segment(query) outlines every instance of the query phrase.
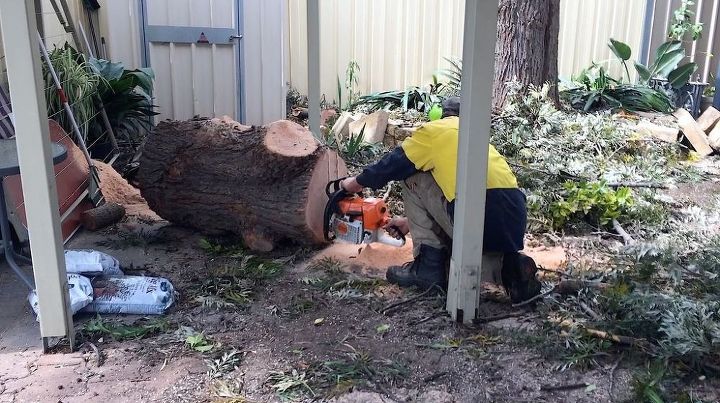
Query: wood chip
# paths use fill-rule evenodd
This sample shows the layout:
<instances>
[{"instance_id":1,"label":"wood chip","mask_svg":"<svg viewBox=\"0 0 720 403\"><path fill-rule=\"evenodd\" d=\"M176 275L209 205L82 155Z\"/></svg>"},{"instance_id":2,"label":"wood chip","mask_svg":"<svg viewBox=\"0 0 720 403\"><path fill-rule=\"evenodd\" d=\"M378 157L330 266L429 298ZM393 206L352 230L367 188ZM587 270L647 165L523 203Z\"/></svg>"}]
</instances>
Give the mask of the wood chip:
<instances>
[{"instance_id":1,"label":"wood chip","mask_svg":"<svg viewBox=\"0 0 720 403\"><path fill-rule=\"evenodd\" d=\"M714 149L719 150L720 150L720 125L716 125L712 131L710 133L708 137L710 146Z\"/></svg>"},{"instance_id":2,"label":"wood chip","mask_svg":"<svg viewBox=\"0 0 720 403\"><path fill-rule=\"evenodd\" d=\"M698 119L697 122L700 127L703 131L707 133L714 128L716 124L720 119L720 111L711 106L706 109Z\"/></svg>"},{"instance_id":3,"label":"wood chip","mask_svg":"<svg viewBox=\"0 0 720 403\"><path fill-rule=\"evenodd\" d=\"M689 112L681 108L676 110L673 115L678 119L678 123L683 133L697 153L703 156L711 155L713 151L709 144L708 137L691 115Z\"/></svg>"},{"instance_id":4,"label":"wood chip","mask_svg":"<svg viewBox=\"0 0 720 403\"><path fill-rule=\"evenodd\" d=\"M640 121L637 125L635 129L640 134L658 139L666 142L673 143L677 142L679 135L679 129L677 128L670 127L659 125L645 121Z\"/></svg>"}]
</instances>

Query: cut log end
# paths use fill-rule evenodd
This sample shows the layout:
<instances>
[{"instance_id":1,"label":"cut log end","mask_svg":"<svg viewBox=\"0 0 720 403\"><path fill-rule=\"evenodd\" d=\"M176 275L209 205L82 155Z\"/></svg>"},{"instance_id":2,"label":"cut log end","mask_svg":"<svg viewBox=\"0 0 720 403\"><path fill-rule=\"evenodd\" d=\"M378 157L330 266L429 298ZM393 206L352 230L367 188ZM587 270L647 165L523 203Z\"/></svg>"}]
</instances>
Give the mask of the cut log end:
<instances>
[{"instance_id":1,"label":"cut log end","mask_svg":"<svg viewBox=\"0 0 720 403\"><path fill-rule=\"evenodd\" d=\"M118 222L125 216L125 208L117 203L107 203L103 205L83 212L81 216L81 224L88 230L93 231L101 229Z\"/></svg>"},{"instance_id":2,"label":"cut log end","mask_svg":"<svg viewBox=\"0 0 720 403\"><path fill-rule=\"evenodd\" d=\"M303 157L311 155L317 150L319 143L307 129L293 122L284 120L272 123L267 126L267 132L265 136L265 145L268 150L279 155L289 157Z\"/></svg>"}]
</instances>

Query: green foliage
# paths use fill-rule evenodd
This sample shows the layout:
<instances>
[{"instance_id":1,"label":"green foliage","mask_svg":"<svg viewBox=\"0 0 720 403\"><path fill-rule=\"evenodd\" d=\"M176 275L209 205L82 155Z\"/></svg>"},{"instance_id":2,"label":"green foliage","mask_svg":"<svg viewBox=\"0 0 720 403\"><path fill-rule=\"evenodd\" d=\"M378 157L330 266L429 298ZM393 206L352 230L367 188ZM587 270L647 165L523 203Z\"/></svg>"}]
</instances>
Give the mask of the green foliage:
<instances>
[{"instance_id":1,"label":"green foliage","mask_svg":"<svg viewBox=\"0 0 720 403\"><path fill-rule=\"evenodd\" d=\"M604 67L595 64L582 71L573 81L578 85L562 92L563 97L567 100L573 108L587 112L608 109L623 109L634 112L641 111L670 112L672 107L668 98L665 94L645 86L623 84L608 75Z\"/></svg>"},{"instance_id":2,"label":"green foliage","mask_svg":"<svg viewBox=\"0 0 720 403\"><path fill-rule=\"evenodd\" d=\"M243 353L233 348L231 351L223 353L220 357L210 361L207 361L208 367L208 376L212 379L216 379L221 378L238 369L238 365L242 361Z\"/></svg>"},{"instance_id":3,"label":"green foliage","mask_svg":"<svg viewBox=\"0 0 720 403\"><path fill-rule=\"evenodd\" d=\"M170 328L169 322L165 319L140 319L136 321L131 325L107 320L97 315L95 318L87 322L83 327L81 332L86 335L93 338L97 338L105 336L111 336L114 340L119 341L134 339L141 339L159 333L166 331Z\"/></svg>"},{"instance_id":4,"label":"green foliage","mask_svg":"<svg viewBox=\"0 0 720 403\"><path fill-rule=\"evenodd\" d=\"M122 63L114 63L106 60L93 58L88 62L92 69L101 79L101 83L98 89L100 98L103 103L111 125L117 137L124 138L129 142L137 144L142 140L151 127L151 117L158 115L153 104L150 94L153 88L154 72L149 68L144 68L133 70L126 70ZM96 125L102 128L100 120L96 118Z\"/></svg>"},{"instance_id":5,"label":"green foliage","mask_svg":"<svg viewBox=\"0 0 720 403\"><path fill-rule=\"evenodd\" d=\"M620 182L653 182L662 183L684 180L697 180L700 176L696 168L683 163L683 151L680 145L639 138L634 132L634 122L602 113L588 114L557 110L548 96L548 86L524 88L511 83L508 102L500 115L493 118L491 142L508 161L517 177L521 188L525 190L528 202L529 228L531 232L553 230L553 220L551 206L566 193L565 183L569 181L591 183L604 181L611 185ZM655 195L641 190L633 192L643 196L626 212L633 215L633 221L637 226L662 225L666 222L666 206L655 199ZM648 222L640 213L653 211L652 222Z\"/></svg>"},{"instance_id":6,"label":"green foliage","mask_svg":"<svg viewBox=\"0 0 720 403\"><path fill-rule=\"evenodd\" d=\"M660 45L656 51L655 60L648 66L643 65L638 62L634 64L639 77L639 81L641 85L646 85L652 78L664 78L668 80L674 88L681 88L689 81L692 75L697 69L697 64L693 62L680 65L680 63L685 57L685 51L681 41L677 40L670 40ZM623 57L628 55L619 49L625 49L629 50L629 46L613 39L610 39L609 47L621 61L629 75L626 62L629 59Z\"/></svg>"},{"instance_id":7,"label":"green foliage","mask_svg":"<svg viewBox=\"0 0 720 403\"><path fill-rule=\"evenodd\" d=\"M203 353L208 352L213 349L215 345L207 339L203 333L198 333L191 335L187 336L185 343L193 350Z\"/></svg>"},{"instance_id":8,"label":"green foliage","mask_svg":"<svg viewBox=\"0 0 720 403\"><path fill-rule=\"evenodd\" d=\"M462 60L460 59L444 58L450 64L450 68L441 70L440 74L447 79L447 82L443 88L447 96L458 96L460 93L462 77Z\"/></svg>"},{"instance_id":9,"label":"green foliage","mask_svg":"<svg viewBox=\"0 0 720 403\"><path fill-rule=\"evenodd\" d=\"M93 96L97 94L101 79L90 70L83 55L66 43L63 48L56 48L49 52L49 56L68 101L72 109L84 140L87 141L91 124L96 115L96 109ZM69 118L63 109L63 104L54 83L49 67L43 59L43 73L48 116L59 123L67 133L73 133L73 128Z\"/></svg>"},{"instance_id":10,"label":"green foliage","mask_svg":"<svg viewBox=\"0 0 720 403\"><path fill-rule=\"evenodd\" d=\"M359 84L359 78L358 74L360 69L358 63L355 61L350 61L347 66L346 73L345 87L347 94L348 107L352 107L358 99L359 93L356 88Z\"/></svg>"},{"instance_id":11,"label":"green foliage","mask_svg":"<svg viewBox=\"0 0 720 403\"><path fill-rule=\"evenodd\" d=\"M631 48L626 44L615 40L610 38L608 45L613 53L620 59L625 69L627 75L628 83L631 80L628 67L626 62L631 59L632 53Z\"/></svg>"},{"instance_id":12,"label":"green foliage","mask_svg":"<svg viewBox=\"0 0 720 403\"><path fill-rule=\"evenodd\" d=\"M354 161L361 162L375 157L378 153L381 147L377 144L368 143L364 141L364 134L366 126L364 124L360 132L356 134L351 133L348 137L340 142L339 150L341 154L346 161Z\"/></svg>"},{"instance_id":13,"label":"green foliage","mask_svg":"<svg viewBox=\"0 0 720 403\"><path fill-rule=\"evenodd\" d=\"M666 372L666 367L664 363L657 363L657 362L648 366L646 371L634 377L632 385L636 401L647 403L664 403L663 394L661 388L661 384Z\"/></svg>"},{"instance_id":14,"label":"green foliage","mask_svg":"<svg viewBox=\"0 0 720 403\"><path fill-rule=\"evenodd\" d=\"M604 226L628 211L634 202L629 188L621 188L614 190L607 186L606 182L596 182L592 183L582 182L565 182L564 191L560 200L551 205L551 210L554 226L558 229L562 228L568 221L575 219L587 220L594 224Z\"/></svg>"},{"instance_id":15,"label":"green foliage","mask_svg":"<svg viewBox=\"0 0 720 403\"><path fill-rule=\"evenodd\" d=\"M315 397L315 393L308 383L306 372L300 372L294 369L292 371L284 372L271 372L268 378L267 382L269 385L282 400L293 400L308 395Z\"/></svg>"},{"instance_id":16,"label":"green foliage","mask_svg":"<svg viewBox=\"0 0 720 403\"><path fill-rule=\"evenodd\" d=\"M435 105L441 103L445 96L444 90L445 84L439 82L437 76L434 75L432 83L424 87L413 86L408 88L404 91L387 91L374 93L358 97L357 105L364 105L371 111L383 109L389 110L400 109L407 111L412 108L426 114Z\"/></svg>"},{"instance_id":17,"label":"green foliage","mask_svg":"<svg viewBox=\"0 0 720 403\"><path fill-rule=\"evenodd\" d=\"M408 368L400 363L389 359L376 359L370 354L358 351L354 349L339 359L315 363L312 367L314 376L312 380L317 389L331 390L343 386L363 386L372 383L387 383L401 378L408 373Z\"/></svg>"},{"instance_id":18,"label":"green foliage","mask_svg":"<svg viewBox=\"0 0 720 403\"><path fill-rule=\"evenodd\" d=\"M696 13L689 8L696 3L691 0L682 0L681 6L673 12L673 19L669 28L668 37L675 40L681 40L689 33L693 42L697 40L702 36L703 24L701 23L694 23L693 18Z\"/></svg>"},{"instance_id":19,"label":"green foliage","mask_svg":"<svg viewBox=\"0 0 720 403\"><path fill-rule=\"evenodd\" d=\"M199 287L193 291L194 300L201 303L205 306L219 309L246 306L252 302L253 295L257 289L278 276L281 272L285 261L281 260L267 260L248 254L243 250L238 248L215 245L203 239L202 245L213 254L217 256L218 265L212 268L200 282Z\"/></svg>"}]
</instances>

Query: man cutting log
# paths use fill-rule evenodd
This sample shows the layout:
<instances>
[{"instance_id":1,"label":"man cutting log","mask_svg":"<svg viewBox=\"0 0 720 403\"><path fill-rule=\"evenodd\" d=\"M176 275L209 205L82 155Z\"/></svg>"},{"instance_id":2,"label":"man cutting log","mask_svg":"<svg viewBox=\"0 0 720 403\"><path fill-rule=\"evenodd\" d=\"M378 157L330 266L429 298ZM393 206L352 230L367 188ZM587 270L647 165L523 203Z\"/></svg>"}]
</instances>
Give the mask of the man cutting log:
<instances>
[{"instance_id":1,"label":"man cutting log","mask_svg":"<svg viewBox=\"0 0 720 403\"><path fill-rule=\"evenodd\" d=\"M449 261L453 230L460 103L456 96L443 101L441 118L425 124L393 151L373 165L366 167L360 175L345 179L341 184L346 191L356 193L367 187L374 189L382 188L390 181L402 181L402 195L406 216L394 218L385 228L396 237L412 232L414 261L389 268L386 275L389 282L405 287L417 287L424 289L438 286L447 289L447 267ZM503 284L514 303L526 300L540 293L540 285L535 276L537 268L533 260L520 252L523 248L527 217L525 196L518 187L517 180L504 159L491 144L489 150L485 225L481 281Z\"/></svg>"}]
</instances>

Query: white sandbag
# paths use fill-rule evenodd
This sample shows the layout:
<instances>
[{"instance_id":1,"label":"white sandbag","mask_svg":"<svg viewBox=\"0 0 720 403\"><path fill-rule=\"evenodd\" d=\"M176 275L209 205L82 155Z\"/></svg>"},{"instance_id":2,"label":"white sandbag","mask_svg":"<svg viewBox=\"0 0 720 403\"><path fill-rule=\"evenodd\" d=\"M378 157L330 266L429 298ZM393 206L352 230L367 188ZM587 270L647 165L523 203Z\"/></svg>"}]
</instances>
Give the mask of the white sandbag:
<instances>
[{"instance_id":1,"label":"white sandbag","mask_svg":"<svg viewBox=\"0 0 720 403\"><path fill-rule=\"evenodd\" d=\"M67 273L70 308L73 315L89 304L93 299L93 288L90 279L80 275L71 273ZM38 321L40 320L39 315L39 306L37 292L34 290L28 294L28 299L32 308L36 315Z\"/></svg>"},{"instance_id":2,"label":"white sandbag","mask_svg":"<svg viewBox=\"0 0 720 403\"><path fill-rule=\"evenodd\" d=\"M152 314L164 314L165 310L174 303L174 290L172 285L167 279L156 277L124 276L122 277L97 277L92 280L94 292L94 300L83 309L83 312L135 314L147 315Z\"/></svg>"},{"instance_id":3,"label":"white sandbag","mask_svg":"<svg viewBox=\"0 0 720 403\"><path fill-rule=\"evenodd\" d=\"M111 256L102 252L91 250L65 250L66 271L69 273L75 273L90 276L121 276L124 274L121 270L118 260Z\"/></svg>"}]
</instances>

